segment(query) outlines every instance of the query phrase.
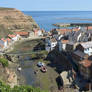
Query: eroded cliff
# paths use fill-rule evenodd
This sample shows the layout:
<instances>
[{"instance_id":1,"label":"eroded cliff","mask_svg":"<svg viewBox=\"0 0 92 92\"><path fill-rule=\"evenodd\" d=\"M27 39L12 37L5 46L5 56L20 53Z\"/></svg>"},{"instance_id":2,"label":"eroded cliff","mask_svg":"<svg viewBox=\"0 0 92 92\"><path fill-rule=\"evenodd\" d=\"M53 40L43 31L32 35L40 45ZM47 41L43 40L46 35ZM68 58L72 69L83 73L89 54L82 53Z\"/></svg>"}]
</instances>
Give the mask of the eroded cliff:
<instances>
[{"instance_id":1,"label":"eroded cliff","mask_svg":"<svg viewBox=\"0 0 92 92\"><path fill-rule=\"evenodd\" d=\"M16 9L12 8L0 8L0 33L6 32L7 34L7 32L22 31L30 31L34 28L38 28L38 26L31 16L28 16L23 13L20 11Z\"/></svg>"}]
</instances>

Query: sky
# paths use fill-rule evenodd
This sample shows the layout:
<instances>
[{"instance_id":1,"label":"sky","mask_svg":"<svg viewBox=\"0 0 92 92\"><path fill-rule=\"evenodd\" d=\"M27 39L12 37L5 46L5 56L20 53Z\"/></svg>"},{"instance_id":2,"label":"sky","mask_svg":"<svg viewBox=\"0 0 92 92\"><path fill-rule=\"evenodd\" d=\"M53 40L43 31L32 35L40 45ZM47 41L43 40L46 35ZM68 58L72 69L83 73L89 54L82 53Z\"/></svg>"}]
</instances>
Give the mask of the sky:
<instances>
[{"instance_id":1,"label":"sky","mask_svg":"<svg viewBox=\"0 0 92 92\"><path fill-rule=\"evenodd\" d=\"M7 7L14 8L24 11L92 11L92 0L0 0L0 7Z\"/></svg>"}]
</instances>

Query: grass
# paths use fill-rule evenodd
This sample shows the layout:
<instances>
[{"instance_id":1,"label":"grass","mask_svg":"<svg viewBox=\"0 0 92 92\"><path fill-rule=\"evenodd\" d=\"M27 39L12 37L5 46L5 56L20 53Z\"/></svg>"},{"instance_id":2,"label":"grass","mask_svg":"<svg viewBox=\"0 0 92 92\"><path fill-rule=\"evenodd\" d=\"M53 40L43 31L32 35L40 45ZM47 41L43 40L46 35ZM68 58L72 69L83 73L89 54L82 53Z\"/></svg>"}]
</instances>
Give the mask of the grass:
<instances>
[{"instance_id":1,"label":"grass","mask_svg":"<svg viewBox=\"0 0 92 92\"><path fill-rule=\"evenodd\" d=\"M0 7L0 10L14 10L14 8L8 8Z\"/></svg>"},{"instance_id":2,"label":"grass","mask_svg":"<svg viewBox=\"0 0 92 92\"><path fill-rule=\"evenodd\" d=\"M23 53L27 53L26 52L28 53L33 52L35 47L42 41L41 39L37 39L35 40L30 40L19 43L17 43L14 47L14 49L10 52L19 53L17 52L21 53L19 52Z\"/></svg>"},{"instance_id":3,"label":"grass","mask_svg":"<svg viewBox=\"0 0 92 92\"><path fill-rule=\"evenodd\" d=\"M9 33L10 34L12 34L14 33L8 30L8 29L3 26L5 25L0 25L0 38L7 37Z\"/></svg>"},{"instance_id":4,"label":"grass","mask_svg":"<svg viewBox=\"0 0 92 92\"><path fill-rule=\"evenodd\" d=\"M36 66L36 65L35 63L34 68L35 70L39 70L39 73L37 75L37 83L41 85L39 86L43 89L47 90L51 90L52 87L54 89L52 90L57 89L56 77L57 78L58 77L58 73L54 70L55 69L48 66L47 67L47 72L46 73L42 73L40 70L40 68ZM46 62L45 63L47 66L49 64L49 60L48 62L44 61L42 62ZM37 61L36 60L36 62L37 62Z\"/></svg>"}]
</instances>

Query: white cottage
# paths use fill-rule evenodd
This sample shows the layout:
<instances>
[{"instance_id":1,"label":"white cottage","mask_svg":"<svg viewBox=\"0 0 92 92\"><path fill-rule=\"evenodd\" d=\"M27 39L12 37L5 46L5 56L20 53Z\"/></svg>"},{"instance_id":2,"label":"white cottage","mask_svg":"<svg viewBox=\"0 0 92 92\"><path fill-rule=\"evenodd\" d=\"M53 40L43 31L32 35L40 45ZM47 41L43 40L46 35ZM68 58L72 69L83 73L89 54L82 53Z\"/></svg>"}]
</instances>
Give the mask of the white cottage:
<instances>
[{"instance_id":1,"label":"white cottage","mask_svg":"<svg viewBox=\"0 0 92 92\"><path fill-rule=\"evenodd\" d=\"M46 49L53 50L57 44L57 40L54 38L48 38L45 40L46 46L45 44L46 48L45 46L46 50L48 50Z\"/></svg>"},{"instance_id":2,"label":"white cottage","mask_svg":"<svg viewBox=\"0 0 92 92\"><path fill-rule=\"evenodd\" d=\"M86 54L90 55L88 56L92 55L92 41L87 42L81 43L75 48L85 53Z\"/></svg>"},{"instance_id":3,"label":"white cottage","mask_svg":"<svg viewBox=\"0 0 92 92\"><path fill-rule=\"evenodd\" d=\"M12 41L18 41L18 40L20 36L21 35L16 34L18 35L13 35L9 34L8 37L12 39Z\"/></svg>"},{"instance_id":4,"label":"white cottage","mask_svg":"<svg viewBox=\"0 0 92 92\"><path fill-rule=\"evenodd\" d=\"M68 40L59 40L58 43L60 53L62 51L66 51L66 47L68 42L70 41Z\"/></svg>"},{"instance_id":5,"label":"white cottage","mask_svg":"<svg viewBox=\"0 0 92 92\"><path fill-rule=\"evenodd\" d=\"M57 43L56 39L55 38L51 38L53 39L50 39L50 44L49 42L51 49L52 50L56 47Z\"/></svg>"},{"instance_id":6,"label":"white cottage","mask_svg":"<svg viewBox=\"0 0 92 92\"><path fill-rule=\"evenodd\" d=\"M6 41L3 37L0 41L0 48L6 48L8 45L7 39Z\"/></svg>"}]
</instances>

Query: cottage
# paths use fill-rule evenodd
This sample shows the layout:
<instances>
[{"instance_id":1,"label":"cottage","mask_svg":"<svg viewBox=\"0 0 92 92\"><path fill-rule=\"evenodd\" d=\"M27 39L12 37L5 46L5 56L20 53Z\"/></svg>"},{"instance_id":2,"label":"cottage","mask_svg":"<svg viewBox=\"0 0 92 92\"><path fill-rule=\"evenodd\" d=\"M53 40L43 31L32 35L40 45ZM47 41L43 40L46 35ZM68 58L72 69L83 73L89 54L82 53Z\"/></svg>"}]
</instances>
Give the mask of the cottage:
<instances>
[{"instance_id":1,"label":"cottage","mask_svg":"<svg viewBox=\"0 0 92 92\"><path fill-rule=\"evenodd\" d=\"M69 41L70 40L59 40L58 43L59 52L64 51L66 51L66 46Z\"/></svg>"},{"instance_id":2,"label":"cottage","mask_svg":"<svg viewBox=\"0 0 92 92\"><path fill-rule=\"evenodd\" d=\"M53 50L57 44L57 42L55 38L51 38L50 40L50 44L51 50Z\"/></svg>"},{"instance_id":3,"label":"cottage","mask_svg":"<svg viewBox=\"0 0 92 92\"><path fill-rule=\"evenodd\" d=\"M71 52L75 50L78 43L70 42L68 42L66 46L66 51Z\"/></svg>"},{"instance_id":4,"label":"cottage","mask_svg":"<svg viewBox=\"0 0 92 92\"><path fill-rule=\"evenodd\" d=\"M92 26L89 26L85 29L89 30L92 30Z\"/></svg>"},{"instance_id":5,"label":"cottage","mask_svg":"<svg viewBox=\"0 0 92 92\"><path fill-rule=\"evenodd\" d=\"M16 35L17 33L17 35L22 37L25 38L29 37L29 32L15 32Z\"/></svg>"},{"instance_id":6,"label":"cottage","mask_svg":"<svg viewBox=\"0 0 92 92\"><path fill-rule=\"evenodd\" d=\"M53 50L57 44L57 40L54 38L46 38L45 41L46 45L45 43L45 49L48 50Z\"/></svg>"},{"instance_id":7,"label":"cottage","mask_svg":"<svg viewBox=\"0 0 92 92\"><path fill-rule=\"evenodd\" d=\"M89 55L89 56L92 55L92 41L90 41L88 42L80 43L76 48L76 49L81 51Z\"/></svg>"},{"instance_id":8,"label":"cottage","mask_svg":"<svg viewBox=\"0 0 92 92\"><path fill-rule=\"evenodd\" d=\"M20 39L18 38L21 37L17 34L18 35L13 35L9 34L8 36L11 40L12 38L12 41L16 41Z\"/></svg>"},{"instance_id":9,"label":"cottage","mask_svg":"<svg viewBox=\"0 0 92 92\"><path fill-rule=\"evenodd\" d=\"M3 41L1 39L0 41L0 49L4 48L5 46Z\"/></svg>"},{"instance_id":10,"label":"cottage","mask_svg":"<svg viewBox=\"0 0 92 92\"><path fill-rule=\"evenodd\" d=\"M77 65L79 61L83 60L88 58L88 55L81 51L77 50L77 51L72 52L72 57L74 60Z\"/></svg>"},{"instance_id":11,"label":"cottage","mask_svg":"<svg viewBox=\"0 0 92 92\"><path fill-rule=\"evenodd\" d=\"M75 31L78 31L82 28L80 27L76 27L71 30Z\"/></svg>"},{"instance_id":12,"label":"cottage","mask_svg":"<svg viewBox=\"0 0 92 92\"><path fill-rule=\"evenodd\" d=\"M35 37L36 36L43 36L43 30L39 29L33 29Z\"/></svg>"},{"instance_id":13,"label":"cottage","mask_svg":"<svg viewBox=\"0 0 92 92\"><path fill-rule=\"evenodd\" d=\"M0 41L0 48L6 48L8 45L7 39L6 41L3 37Z\"/></svg>"},{"instance_id":14,"label":"cottage","mask_svg":"<svg viewBox=\"0 0 92 92\"><path fill-rule=\"evenodd\" d=\"M62 49L65 51L66 51L66 47L69 41L70 40L61 40L62 45Z\"/></svg>"},{"instance_id":15,"label":"cottage","mask_svg":"<svg viewBox=\"0 0 92 92\"><path fill-rule=\"evenodd\" d=\"M8 43L9 46L12 42L13 41L9 38L6 38L6 39Z\"/></svg>"},{"instance_id":16,"label":"cottage","mask_svg":"<svg viewBox=\"0 0 92 92\"><path fill-rule=\"evenodd\" d=\"M79 67L80 73L84 78L88 80L92 78L92 61L87 59L84 60L80 62L80 66Z\"/></svg>"},{"instance_id":17,"label":"cottage","mask_svg":"<svg viewBox=\"0 0 92 92\"><path fill-rule=\"evenodd\" d=\"M32 30L29 34L29 37L34 37L35 35L33 31Z\"/></svg>"},{"instance_id":18,"label":"cottage","mask_svg":"<svg viewBox=\"0 0 92 92\"><path fill-rule=\"evenodd\" d=\"M68 32L72 32L72 29L56 29L56 30L58 33L59 34L63 35Z\"/></svg>"}]
</instances>

